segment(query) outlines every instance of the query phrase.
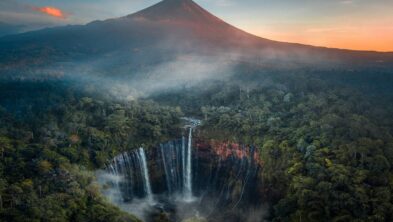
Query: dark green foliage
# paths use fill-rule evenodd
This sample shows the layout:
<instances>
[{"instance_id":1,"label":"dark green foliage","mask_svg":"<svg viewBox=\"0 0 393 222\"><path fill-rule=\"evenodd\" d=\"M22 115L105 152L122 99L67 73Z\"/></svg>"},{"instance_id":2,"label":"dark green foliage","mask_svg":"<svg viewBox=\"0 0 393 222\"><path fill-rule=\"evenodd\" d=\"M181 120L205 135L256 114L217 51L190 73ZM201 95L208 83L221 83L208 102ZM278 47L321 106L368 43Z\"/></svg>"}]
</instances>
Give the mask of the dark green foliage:
<instances>
[{"instance_id":1,"label":"dark green foliage","mask_svg":"<svg viewBox=\"0 0 393 222\"><path fill-rule=\"evenodd\" d=\"M2 95L11 94L26 85L25 89L20 97L14 97L13 101L3 97L0 110L0 221L137 221L137 219L108 204L101 196L94 178L93 169L102 168L107 161L120 152L141 146L154 144L158 141L165 141L178 135L181 112L178 108L163 107L149 101L129 102L111 102L107 99L91 98L81 94L73 94L78 91L75 91L61 85L57 89L50 83L35 82L23 83L3 83L1 90Z\"/></svg>"},{"instance_id":2,"label":"dark green foliage","mask_svg":"<svg viewBox=\"0 0 393 222\"><path fill-rule=\"evenodd\" d=\"M259 69L240 72L243 76L223 81L214 81L184 88L180 91L170 91L152 96L153 101L142 99L131 101L118 101L91 85L81 90L63 81L23 82L9 82L0 84L0 221L134 221L135 219L105 202L100 195L91 170L103 167L107 160L127 149L155 144L179 136L181 109L188 116L194 116L205 120L197 132L200 137L228 140L257 146L263 163L262 178L264 199L271 207L269 220L278 221L393 221L393 209L393 99L387 91L371 94L364 90L375 88L371 83L355 81L348 84L334 80L337 76L323 76L323 72L317 75L279 72L266 74ZM166 221L165 214L156 219Z\"/></svg>"},{"instance_id":3,"label":"dark green foliage","mask_svg":"<svg viewBox=\"0 0 393 222\"><path fill-rule=\"evenodd\" d=\"M392 168L393 136L393 104L391 94L366 94L361 88L351 85L345 85L328 77L321 77L304 74L294 75L279 74L267 77L257 72L253 80L255 84L245 78L241 80L206 84L184 91L180 94L172 93L156 96L156 101L164 101L164 104L182 104L182 108L205 120L202 133L204 137L235 141L258 146L264 164L262 174L265 196L272 206L269 220L280 221L393 221L393 173ZM362 82L362 87L367 86L367 82Z\"/></svg>"}]
</instances>

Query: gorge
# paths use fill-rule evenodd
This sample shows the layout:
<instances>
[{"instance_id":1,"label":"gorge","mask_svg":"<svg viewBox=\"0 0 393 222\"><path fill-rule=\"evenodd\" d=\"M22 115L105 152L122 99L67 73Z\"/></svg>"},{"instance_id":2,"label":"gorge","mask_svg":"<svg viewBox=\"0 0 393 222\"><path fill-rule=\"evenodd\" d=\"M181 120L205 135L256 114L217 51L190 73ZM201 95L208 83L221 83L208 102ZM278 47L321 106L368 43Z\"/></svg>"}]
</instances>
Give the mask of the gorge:
<instances>
[{"instance_id":1,"label":"gorge","mask_svg":"<svg viewBox=\"0 0 393 222\"><path fill-rule=\"evenodd\" d=\"M206 141L193 135L201 121L186 119L190 122L185 127L181 138L162 143L155 147L134 149L123 153L117 156L109 162L105 170L97 173L98 179L103 187L103 193L110 201L124 210L134 214L147 221L157 221L157 217L165 217L170 221L185 221L190 218L202 221L229 221L235 221L250 215L249 210L259 208L261 201L257 202L260 183L259 173L262 165L255 147L214 141Z\"/></svg>"}]
</instances>

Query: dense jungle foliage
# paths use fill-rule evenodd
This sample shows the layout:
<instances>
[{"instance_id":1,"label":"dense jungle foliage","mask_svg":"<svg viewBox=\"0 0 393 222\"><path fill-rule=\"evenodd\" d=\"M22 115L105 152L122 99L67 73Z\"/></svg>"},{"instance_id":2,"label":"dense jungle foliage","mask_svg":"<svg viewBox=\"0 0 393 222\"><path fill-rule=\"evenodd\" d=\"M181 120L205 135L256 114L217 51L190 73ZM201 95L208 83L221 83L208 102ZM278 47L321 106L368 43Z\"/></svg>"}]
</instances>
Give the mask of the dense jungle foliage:
<instances>
[{"instance_id":1,"label":"dense jungle foliage","mask_svg":"<svg viewBox=\"0 0 393 222\"><path fill-rule=\"evenodd\" d=\"M112 102L107 98L99 98L81 97L83 93L67 88L60 82L10 82L1 84L0 137L0 221L138 221L135 218L110 205L101 197L98 184L94 180L94 174L92 170L103 167L106 161L123 150L143 145L154 144L158 141L175 137L179 129L178 125L181 114L180 109L160 106L152 102L138 102L120 103Z\"/></svg>"},{"instance_id":2,"label":"dense jungle foliage","mask_svg":"<svg viewBox=\"0 0 393 222\"><path fill-rule=\"evenodd\" d=\"M363 79L351 82L337 81L336 77L299 73L295 75L277 75L262 79L251 75L251 79L258 82L244 80L203 84L182 92L156 95L157 101L165 101L164 104L181 104L184 110L200 115L204 120L203 128L204 136L217 138L255 145L259 148L261 157L264 162L263 173L264 193L272 206L269 220L278 221L393 221L393 176L392 172L393 154L393 103L391 95L386 93L386 88L375 94L376 90L370 92L369 89L383 84Z\"/></svg>"},{"instance_id":3,"label":"dense jungle foliage","mask_svg":"<svg viewBox=\"0 0 393 222\"><path fill-rule=\"evenodd\" d=\"M393 101L389 94L367 94L365 90L368 83L347 85L316 75L302 74L265 76L257 72L241 79L237 78L194 85L130 101L120 100L102 91L99 85L84 85L60 80L46 81L3 81L0 85L0 221L137 221L137 219L110 205L101 195L94 177L94 169L103 168L107 160L124 150L141 146L148 146L180 136L180 116L194 116L204 120L198 134L202 137L234 141L257 146L263 162L264 201L271 206L266 219L277 221L393 221L393 136Z\"/></svg>"}]
</instances>

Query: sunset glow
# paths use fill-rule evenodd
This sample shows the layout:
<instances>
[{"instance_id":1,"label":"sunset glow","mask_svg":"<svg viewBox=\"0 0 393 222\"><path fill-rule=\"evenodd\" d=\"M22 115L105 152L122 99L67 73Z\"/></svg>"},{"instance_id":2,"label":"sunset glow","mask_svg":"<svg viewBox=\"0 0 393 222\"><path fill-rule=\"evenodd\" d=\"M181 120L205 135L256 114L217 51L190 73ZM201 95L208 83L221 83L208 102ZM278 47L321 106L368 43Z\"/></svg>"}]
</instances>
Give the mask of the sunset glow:
<instances>
[{"instance_id":1,"label":"sunset glow","mask_svg":"<svg viewBox=\"0 0 393 222\"><path fill-rule=\"evenodd\" d=\"M272 0L256 1L258 0L247 0L247 3L234 3L225 7L215 7L210 5L212 4L207 2L203 5L224 20L248 32L264 38L280 41L298 43L333 48L337 48L357 50L364 50L389 52L393 52L393 1L389 0L377 0L373 1L361 0L308 1L304 0L293 1L289 0L276 1Z\"/></svg>"},{"instance_id":2,"label":"sunset glow","mask_svg":"<svg viewBox=\"0 0 393 222\"><path fill-rule=\"evenodd\" d=\"M47 7L34 7L33 9L40 12L54 17L61 18L66 18L66 15L61 9L53 7L45 6Z\"/></svg>"},{"instance_id":3,"label":"sunset glow","mask_svg":"<svg viewBox=\"0 0 393 222\"><path fill-rule=\"evenodd\" d=\"M362 26L360 27L328 28L319 28L291 31L292 32L260 30L255 31L251 30L250 32L262 37L274 40L288 42L299 43L309 45L320 46L325 47L358 50L362 50L381 51L386 52L393 51L393 26Z\"/></svg>"}]
</instances>

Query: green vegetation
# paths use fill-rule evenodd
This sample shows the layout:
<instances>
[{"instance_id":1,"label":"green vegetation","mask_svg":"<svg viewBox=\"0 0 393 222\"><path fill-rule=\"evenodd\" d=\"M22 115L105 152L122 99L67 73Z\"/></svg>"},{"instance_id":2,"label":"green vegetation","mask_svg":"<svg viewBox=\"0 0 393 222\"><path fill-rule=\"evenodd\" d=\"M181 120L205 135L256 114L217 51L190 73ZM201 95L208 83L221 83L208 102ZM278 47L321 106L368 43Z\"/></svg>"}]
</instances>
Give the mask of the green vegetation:
<instances>
[{"instance_id":1,"label":"green vegetation","mask_svg":"<svg viewBox=\"0 0 393 222\"><path fill-rule=\"evenodd\" d=\"M134 221L138 220L110 205L101 197L98 186L95 182L92 170L103 167L106 161L123 150L145 145L149 145L178 136L180 109L159 106L153 102L146 101L121 103L104 101L83 96L58 84L29 82L30 83L8 83L1 86L2 92L2 107L0 107L0 221ZM14 94L10 101L7 96Z\"/></svg>"},{"instance_id":2,"label":"green vegetation","mask_svg":"<svg viewBox=\"0 0 393 222\"><path fill-rule=\"evenodd\" d=\"M281 221L393 221L393 215L393 132L393 107L392 98L388 95L373 95L359 91L359 87L340 84L340 82L300 74L291 76L282 76L278 75L259 84L252 85L239 81L222 82L200 85L179 95L172 93L156 96L157 101L165 101L164 104L181 104L184 108L205 120L203 127L203 136L235 141L255 145L259 148L260 155L264 163L262 175L265 188L264 193L272 206L270 220ZM268 80L270 84L261 84Z\"/></svg>"},{"instance_id":3,"label":"green vegetation","mask_svg":"<svg viewBox=\"0 0 393 222\"><path fill-rule=\"evenodd\" d=\"M197 134L202 137L234 141L257 146L263 163L262 175L264 190L259 191L267 198L260 200L271 205L269 220L280 221L393 221L393 209L393 100L386 90L373 94L363 91L374 87L371 82L359 81L350 85L322 75L294 73L267 75L257 70L251 70L245 78L236 77L232 80L209 82L184 88L180 91L161 92L148 98L131 101L121 101L106 94L96 86L70 83L66 81L21 81L3 82L0 86L0 221L137 221L133 217L112 206L104 200L94 179L93 170L104 167L106 161L124 150L141 146L149 146L180 136L180 117L185 115L198 117L205 121Z\"/></svg>"}]
</instances>

